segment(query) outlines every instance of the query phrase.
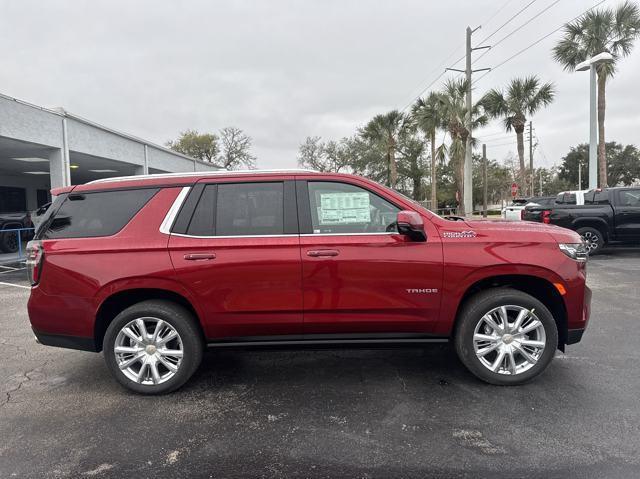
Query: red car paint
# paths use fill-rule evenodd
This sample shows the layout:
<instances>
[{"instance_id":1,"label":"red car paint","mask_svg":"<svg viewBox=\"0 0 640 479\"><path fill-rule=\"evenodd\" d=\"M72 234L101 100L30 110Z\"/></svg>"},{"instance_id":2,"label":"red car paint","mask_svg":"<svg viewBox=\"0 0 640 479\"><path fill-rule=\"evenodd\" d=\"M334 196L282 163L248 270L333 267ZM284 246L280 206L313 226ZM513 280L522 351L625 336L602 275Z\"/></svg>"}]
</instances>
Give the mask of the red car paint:
<instances>
[{"instance_id":1,"label":"red car paint","mask_svg":"<svg viewBox=\"0 0 640 479\"><path fill-rule=\"evenodd\" d=\"M44 256L39 283L32 287L28 307L32 327L43 343L100 351L104 327L98 327L97 318L104 304L121 294L166 291L188 303L196 314L208 341L245 337L299 336L314 334L422 333L447 338L454 330L457 312L466 294L480 286L508 280L515 288L532 278L549 287L540 294L559 298L559 328L566 344L569 330L584 330L589 317L590 290L586 287L586 264L572 260L560 251L557 243L580 243L580 237L572 231L538 223L489 221L453 221L441 218L401 195L370 180L351 175L306 172L237 174L230 173L144 178L81 185L52 191L53 195L155 186L161 189L118 234L106 237L55 239L41 240ZM160 232L161 224L182 189L200 182L211 183L254 181L317 180L347 183L363 187L406 210L415 211L423 219L427 242L415 242L402 234L320 235L295 235L267 237L190 237ZM49 338L58 336L69 339L55 343ZM203 261L184 258L188 255L198 255Z\"/></svg>"}]
</instances>

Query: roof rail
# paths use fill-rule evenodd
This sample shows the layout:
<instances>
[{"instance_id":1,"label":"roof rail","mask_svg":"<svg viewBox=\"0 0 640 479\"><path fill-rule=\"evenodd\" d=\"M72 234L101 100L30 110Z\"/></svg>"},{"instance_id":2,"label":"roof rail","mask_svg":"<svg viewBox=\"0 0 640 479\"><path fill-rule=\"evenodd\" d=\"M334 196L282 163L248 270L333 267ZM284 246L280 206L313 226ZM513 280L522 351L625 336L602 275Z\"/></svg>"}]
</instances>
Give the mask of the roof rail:
<instances>
[{"instance_id":1,"label":"roof rail","mask_svg":"<svg viewBox=\"0 0 640 479\"><path fill-rule=\"evenodd\" d=\"M203 177L241 174L242 175L259 174L280 173L284 174L307 173L319 173L315 170L305 169L284 169L240 170L222 170L203 172L192 172L170 173L139 175L127 176L104 178L88 182L87 184L105 183L126 181L143 179L166 178L195 177Z\"/></svg>"}]
</instances>

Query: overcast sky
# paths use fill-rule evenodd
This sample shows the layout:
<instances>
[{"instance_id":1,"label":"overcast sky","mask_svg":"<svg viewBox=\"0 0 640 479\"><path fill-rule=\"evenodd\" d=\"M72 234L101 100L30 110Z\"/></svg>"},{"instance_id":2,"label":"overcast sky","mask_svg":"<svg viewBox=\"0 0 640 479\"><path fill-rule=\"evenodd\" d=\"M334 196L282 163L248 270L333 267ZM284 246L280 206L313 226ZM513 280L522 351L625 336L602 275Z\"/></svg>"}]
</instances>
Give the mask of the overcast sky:
<instances>
[{"instance_id":1,"label":"overcast sky","mask_svg":"<svg viewBox=\"0 0 640 479\"><path fill-rule=\"evenodd\" d=\"M429 1L423 0L354 1L337 0L187 1L0 1L0 92L46 107L61 106L74 113L110 127L162 144L188 128L211 132L226 126L238 126L252 136L259 167L295 167L298 146L306 136L317 135L330 139L348 136L375 114L403 107L453 61L463 54L465 27L484 24L474 35L475 42L487 37L526 4L520 0ZM546 166L559 162L570 146L588 140L588 73L567 73L551 60L550 51L559 36L559 32L479 80L474 94L477 99L489 88L504 85L511 77L534 74L557 85L557 101L533 119L540 145L535 160ZM640 44L623 63L607 90L607 139L639 145L640 115ZM473 68L494 66L596 3L592 0L562 0L481 58ZM478 135L487 135L489 157L503 160L516 147L503 144L513 140L500 134L501 126L495 122ZM488 41L494 44L556 0L538 0ZM603 6L615 6L620 2L609 0Z\"/></svg>"}]
</instances>

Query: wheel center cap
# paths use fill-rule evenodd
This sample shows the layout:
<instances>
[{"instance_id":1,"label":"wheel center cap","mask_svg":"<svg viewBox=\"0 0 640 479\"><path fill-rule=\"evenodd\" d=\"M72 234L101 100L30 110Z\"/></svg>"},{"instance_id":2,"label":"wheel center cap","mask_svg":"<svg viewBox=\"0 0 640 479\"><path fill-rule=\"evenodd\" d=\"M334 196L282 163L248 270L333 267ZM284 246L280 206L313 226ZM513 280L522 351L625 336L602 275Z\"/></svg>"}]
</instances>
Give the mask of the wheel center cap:
<instances>
[{"instance_id":1,"label":"wheel center cap","mask_svg":"<svg viewBox=\"0 0 640 479\"><path fill-rule=\"evenodd\" d=\"M513 340L513 336L510 334L504 334L502 338L503 343L508 344L510 344Z\"/></svg>"},{"instance_id":2,"label":"wheel center cap","mask_svg":"<svg viewBox=\"0 0 640 479\"><path fill-rule=\"evenodd\" d=\"M156 353L157 349L155 345L150 344L145 347L145 352L150 355L152 355Z\"/></svg>"}]
</instances>

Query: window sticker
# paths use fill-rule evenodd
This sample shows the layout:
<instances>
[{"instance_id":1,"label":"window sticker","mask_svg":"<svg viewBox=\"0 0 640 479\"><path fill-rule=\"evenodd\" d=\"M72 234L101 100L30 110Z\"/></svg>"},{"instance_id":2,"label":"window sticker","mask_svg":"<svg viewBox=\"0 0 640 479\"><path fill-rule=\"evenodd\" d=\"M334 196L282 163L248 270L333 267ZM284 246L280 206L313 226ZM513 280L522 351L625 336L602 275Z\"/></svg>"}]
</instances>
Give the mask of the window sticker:
<instances>
[{"instance_id":1,"label":"window sticker","mask_svg":"<svg viewBox=\"0 0 640 479\"><path fill-rule=\"evenodd\" d=\"M320 205L318 209L318 217L320 225L328 225L359 224L370 222L370 198L368 192L352 192L348 193L340 192L333 192L320 194Z\"/></svg>"}]
</instances>

